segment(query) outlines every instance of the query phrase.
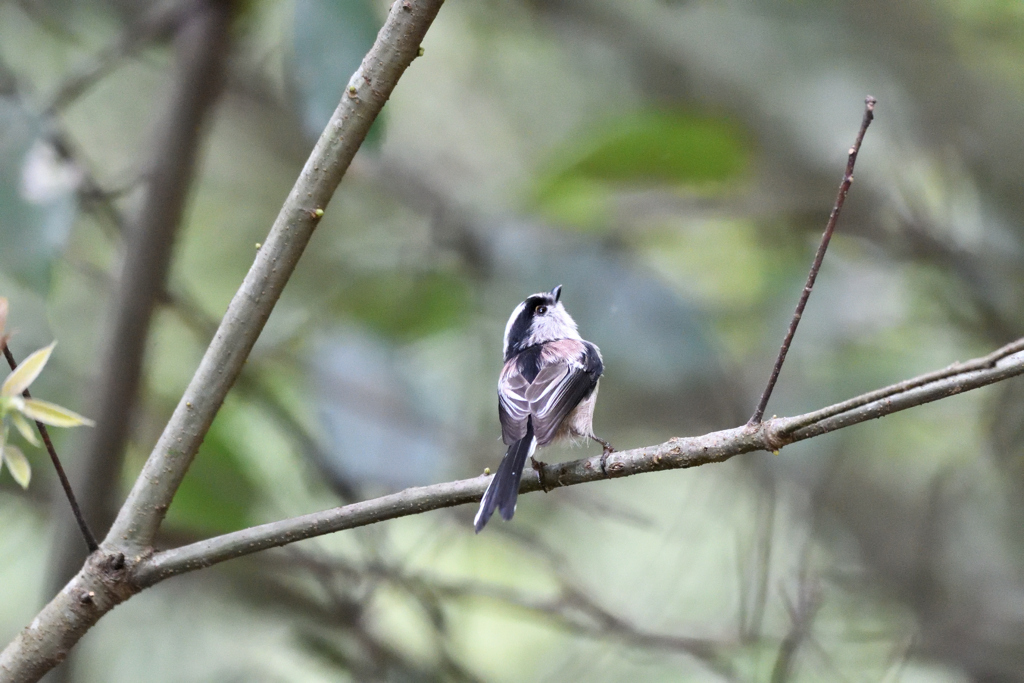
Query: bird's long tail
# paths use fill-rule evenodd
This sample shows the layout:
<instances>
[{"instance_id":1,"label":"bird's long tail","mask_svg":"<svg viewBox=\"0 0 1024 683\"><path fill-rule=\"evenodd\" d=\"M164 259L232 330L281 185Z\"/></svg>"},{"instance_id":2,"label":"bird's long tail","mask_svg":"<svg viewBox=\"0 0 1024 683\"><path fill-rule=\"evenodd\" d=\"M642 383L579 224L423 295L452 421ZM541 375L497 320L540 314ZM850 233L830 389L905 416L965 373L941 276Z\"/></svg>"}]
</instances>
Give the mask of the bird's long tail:
<instances>
[{"instance_id":1,"label":"bird's long tail","mask_svg":"<svg viewBox=\"0 0 1024 683\"><path fill-rule=\"evenodd\" d=\"M474 520L475 529L478 534L486 524L496 509L506 521L511 519L515 511L520 482L527 457L531 456L536 448L536 440L532 424L532 419L528 417L526 434L523 438L510 445L482 498L479 510Z\"/></svg>"}]
</instances>

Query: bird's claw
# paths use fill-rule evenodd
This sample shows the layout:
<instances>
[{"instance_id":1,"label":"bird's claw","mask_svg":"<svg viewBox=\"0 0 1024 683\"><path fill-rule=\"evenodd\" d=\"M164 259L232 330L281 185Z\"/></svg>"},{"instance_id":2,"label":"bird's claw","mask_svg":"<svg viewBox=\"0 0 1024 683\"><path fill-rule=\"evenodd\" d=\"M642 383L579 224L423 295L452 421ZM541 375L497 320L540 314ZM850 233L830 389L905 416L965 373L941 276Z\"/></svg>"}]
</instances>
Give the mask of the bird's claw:
<instances>
[{"instance_id":1,"label":"bird's claw","mask_svg":"<svg viewBox=\"0 0 1024 683\"><path fill-rule=\"evenodd\" d=\"M608 476L607 467L607 460L610 454L616 452L616 449L608 442L596 436L592 436L591 438L602 445L603 449L600 461L601 471L604 476Z\"/></svg>"},{"instance_id":2,"label":"bird's claw","mask_svg":"<svg viewBox=\"0 0 1024 683\"><path fill-rule=\"evenodd\" d=\"M545 471L546 463L543 462L531 456L531 467L537 472L542 490L546 493L550 491L552 487L548 486L545 481Z\"/></svg>"}]
</instances>

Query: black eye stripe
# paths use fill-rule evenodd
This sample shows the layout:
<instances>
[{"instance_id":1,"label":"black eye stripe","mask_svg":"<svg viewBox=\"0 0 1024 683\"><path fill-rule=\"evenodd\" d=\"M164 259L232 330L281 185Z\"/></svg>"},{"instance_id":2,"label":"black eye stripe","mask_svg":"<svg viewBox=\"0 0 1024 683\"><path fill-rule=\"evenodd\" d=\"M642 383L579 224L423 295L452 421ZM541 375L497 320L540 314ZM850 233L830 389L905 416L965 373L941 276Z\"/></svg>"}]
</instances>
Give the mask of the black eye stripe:
<instances>
[{"instance_id":1,"label":"black eye stripe","mask_svg":"<svg viewBox=\"0 0 1024 683\"><path fill-rule=\"evenodd\" d=\"M532 324L536 317L548 314L557 303L549 294L539 294L529 297L520 304L521 308L515 309L520 312L511 323L507 330L506 346L505 351L506 360L523 349L532 328Z\"/></svg>"}]
</instances>

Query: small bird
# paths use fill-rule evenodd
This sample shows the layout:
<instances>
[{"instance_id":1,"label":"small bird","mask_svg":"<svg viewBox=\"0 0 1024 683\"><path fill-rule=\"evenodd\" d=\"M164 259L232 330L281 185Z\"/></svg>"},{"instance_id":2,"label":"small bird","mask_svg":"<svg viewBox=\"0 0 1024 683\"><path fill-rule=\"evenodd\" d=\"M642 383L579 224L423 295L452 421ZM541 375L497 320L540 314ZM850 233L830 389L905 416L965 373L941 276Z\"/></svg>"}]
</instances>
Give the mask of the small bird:
<instances>
[{"instance_id":1,"label":"small bird","mask_svg":"<svg viewBox=\"0 0 1024 683\"><path fill-rule=\"evenodd\" d=\"M523 469L528 455L533 461L534 468L540 470L544 465L533 458L536 448L564 438L582 437L595 440L604 446L603 458L614 451L610 444L593 434L592 422L599 380L604 368L599 348L579 336L576 324L560 302L562 286L558 285L550 291L533 294L516 307L509 319L504 332L504 364L498 383L499 414L503 441L509 447L483 496L473 523L478 534L497 508L505 521L513 518Z\"/></svg>"}]
</instances>

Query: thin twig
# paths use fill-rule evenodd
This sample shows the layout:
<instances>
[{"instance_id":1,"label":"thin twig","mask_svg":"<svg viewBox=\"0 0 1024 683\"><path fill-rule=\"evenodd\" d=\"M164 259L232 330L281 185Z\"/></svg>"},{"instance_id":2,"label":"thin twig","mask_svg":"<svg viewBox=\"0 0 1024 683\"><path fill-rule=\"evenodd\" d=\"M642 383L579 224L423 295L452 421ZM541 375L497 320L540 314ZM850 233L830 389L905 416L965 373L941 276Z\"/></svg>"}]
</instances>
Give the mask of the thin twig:
<instances>
[{"instance_id":1,"label":"thin twig","mask_svg":"<svg viewBox=\"0 0 1024 683\"><path fill-rule=\"evenodd\" d=\"M747 424L752 426L760 423L771 395L813 287L844 202L853 180L853 170L865 133L873 118L873 112L876 102L875 98L867 96L865 110L860 129L853 146L849 150L847 167L836 200L813 262L807 279L769 379L755 411Z\"/></svg>"},{"instance_id":2,"label":"thin twig","mask_svg":"<svg viewBox=\"0 0 1024 683\"><path fill-rule=\"evenodd\" d=\"M45 425L38 421L34 421L52 461L73 513L90 553L96 551L99 546L82 513L70 483L53 445ZM6 342L3 348L4 355L12 371L16 369L18 365ZM31 398L30 390L24 389L23 396L27 399Z\"/></svg>"},{"instance_id":3,"label":"thin twig","mask_svg":"<svg viewBox=\"0 0 1024 683\"><path fill-rule=\"evenodd\" d=\"M127 232L125 218L114 202L114 194L104 189L91 165L57 118L51 118L47 126L50 142L61 160L74 165L80 174L80 181L77 188L77 194L84 210L89 212L99 219L98 224L110 240L119 239Z\"/></svg>"},{"instance_id":4,"label":"thin twig","mask_svg":"<svg viewBox=\"0 0 1024 683\"><path fill-rule=\"evenodd\" d=\"M840 414L870 403L879 401L927 384L970 371L991 368L1001 359L1024 350L1024 337L1008 344L985 356L961 363L957 362L943 369L929 373L870 392L788 421L785 427L781 430L783 434L789 434Z\"/></svg>"},{"instance_id":5,"label":"thin twig","mask_svg":"<svg viewBox=\"0 0 1024 683\"><path fill-rule=\"evenodd\" d=\"M755 557L750 570L740 567L740 612L738 621L741 642L748 643L756 642L761 638L768 594L772 555L775 537L775 522L777 507L775 482L768 482L766 486L765 495L759 502L761 508L757 515L757 535L753 552Z\"/></svg>"}]
</instances>

